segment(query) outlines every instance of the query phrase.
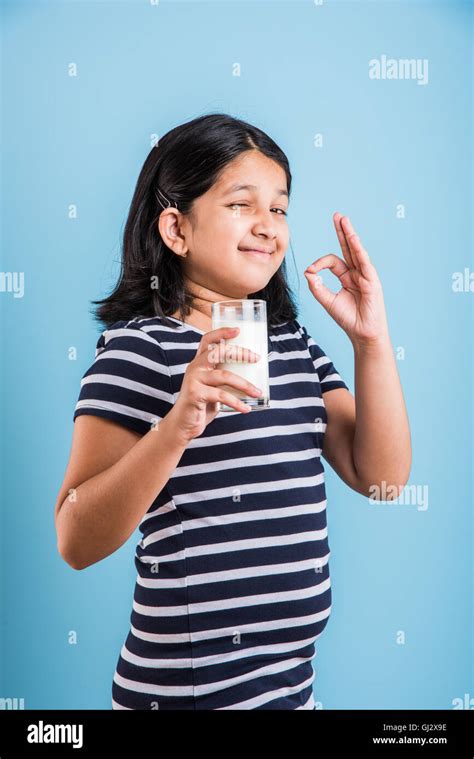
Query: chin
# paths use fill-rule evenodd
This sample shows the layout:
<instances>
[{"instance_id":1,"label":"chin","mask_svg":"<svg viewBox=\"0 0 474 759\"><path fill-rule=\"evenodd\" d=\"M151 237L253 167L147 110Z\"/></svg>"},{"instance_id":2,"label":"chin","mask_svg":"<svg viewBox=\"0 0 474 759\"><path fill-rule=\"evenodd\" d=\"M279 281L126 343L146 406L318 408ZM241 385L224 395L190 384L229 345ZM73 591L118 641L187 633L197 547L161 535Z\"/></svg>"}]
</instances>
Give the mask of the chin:
<instances>
[{"instance_id":1,"label":"chin","mask_svg":"<svg viewBox=\"0 0 474 759\"><path fill-rule=\"evenodd\" d=\"M246 282L242 283L242 287L237 289L249 294L242 296L243 298L247 297L251 297L251 294L259 292L265 288L268 284L271 278L272 277L265 277L255 278L255 277L250 280Z\"/></svg>"}]
</instances>

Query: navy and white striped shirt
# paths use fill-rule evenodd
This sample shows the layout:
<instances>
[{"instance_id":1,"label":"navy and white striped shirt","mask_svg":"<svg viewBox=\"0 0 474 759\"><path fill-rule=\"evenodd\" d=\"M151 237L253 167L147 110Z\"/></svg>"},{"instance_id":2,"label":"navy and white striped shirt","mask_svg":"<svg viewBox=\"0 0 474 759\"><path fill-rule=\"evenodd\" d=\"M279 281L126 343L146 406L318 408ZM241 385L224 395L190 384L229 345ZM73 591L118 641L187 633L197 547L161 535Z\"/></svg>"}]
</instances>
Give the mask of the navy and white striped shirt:
<instances>
[{"instance_id":1,"label":"navy and white striped shirt","mask_svg":"<svg viewBox=\"0 0 474 759\"><path fill-rule=\"evenodd\" d=\"M270 408L245 413L220 411L200 436L190 441L174 472L138 524L143 537L135 549L136 580L130 628L118 659L112 685L112 709L315 709L313 693L315 642L327 624L331 606L325 484L321 455L327 419L322 393L337 388L348 388L325 353L295 319L268 330ZM73 419L85 413L105 417L143 434L164 417L176 401L188 363L194 358L204 332L171 316L172 328L160 317L140 318L118 322L99 336L95 360L84 375Z\"/></svg>"}]
</instances>

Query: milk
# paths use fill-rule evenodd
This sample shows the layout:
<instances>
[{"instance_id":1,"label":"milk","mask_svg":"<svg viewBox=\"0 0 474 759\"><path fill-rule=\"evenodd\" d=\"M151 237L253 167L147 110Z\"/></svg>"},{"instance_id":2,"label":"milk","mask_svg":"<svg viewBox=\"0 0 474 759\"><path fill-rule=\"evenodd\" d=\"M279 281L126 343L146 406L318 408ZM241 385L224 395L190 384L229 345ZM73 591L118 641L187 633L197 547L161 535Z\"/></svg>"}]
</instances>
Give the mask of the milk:
<instances>
[{"instance_id":1,"label":"milk","mask_svg":"<svg viewBox=\"0 0 474 759\"><path fill-rule=\"evenodd\" d=\"M269 383L267 321L237 318L232 308L227 308L224 318L219 314L212 320L212 330L224 327L239 327L239 332L234 337L225 339L225 343L229 345L236 345L242 348L247 348L261 356L260 360L249 362L243 359L243 355L238 357L238 361L228 361L217 364L216 369L226 369L244 378L263 391L261 396L248 395L242 390L223 384L220 387L256 409L269 407ZM220 402L220 410L227 411L235 411L237 410Z\"/></svg>"}]
</instances>

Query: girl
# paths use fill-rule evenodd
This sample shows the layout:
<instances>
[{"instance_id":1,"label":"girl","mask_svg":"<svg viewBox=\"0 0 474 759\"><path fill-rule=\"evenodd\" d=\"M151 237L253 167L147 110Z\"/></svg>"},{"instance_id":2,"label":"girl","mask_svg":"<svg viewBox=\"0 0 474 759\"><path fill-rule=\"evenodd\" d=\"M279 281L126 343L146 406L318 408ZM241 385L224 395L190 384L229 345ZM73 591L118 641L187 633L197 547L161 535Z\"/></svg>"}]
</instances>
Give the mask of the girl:
<instances>
[{"instance_id":1,"label":"girl","mask_svg":"<svg viewBox=\"0 0 474 759\"><path fill-rule=\"evenodd\" d=\"M97 316L106 327L97 341L96 358L83 377L74 416L75 424L70 459L55 509L59 554L75 569L84 569L119 549L138 526L143 536L134 553L137 576L128 634L118 658L112 686L113 709L313 709L315 642L327 625L331 602L323 456L350 487L365 495L380 484L404 486L412 463L409 427L389 337L379 278L347 217L333 216L344 260L331 254L318 259L305 270L310 291L352 340L355 362L355 399L328 356L300 324L286 278L285 254L289 240L287 214L292 179L287 158L272 139L259 129L227 115L211 113L170 130L151 151L140 173L124 233L122 272L114 293L98 303ZM225 341L239 336L235 329L211 329L211 305L218 300L261 298L267 303L271 408L252 411L224 386L259 396L262 392L231 371L214 368L210 348L220 342L229 360L238 348L244 361L258 360L255 354ZM336 295L322 285L316 272L330 267L343 287ZM219 402L233 407L233 412L219 411Z\"/></svg>"}]
</instances>

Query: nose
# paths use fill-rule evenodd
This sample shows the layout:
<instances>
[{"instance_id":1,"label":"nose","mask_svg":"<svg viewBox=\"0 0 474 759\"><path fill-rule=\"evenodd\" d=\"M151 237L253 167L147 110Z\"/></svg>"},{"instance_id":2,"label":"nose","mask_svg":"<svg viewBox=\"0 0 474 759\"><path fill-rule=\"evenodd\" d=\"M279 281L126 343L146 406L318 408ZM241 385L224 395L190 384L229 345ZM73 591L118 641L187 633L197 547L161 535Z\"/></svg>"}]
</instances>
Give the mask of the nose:
<instances>
[{"instance_id":1,"label":"nose","mask_svg":"<svg viewBox=\"0 0 474 759\"><path fill-rule=\"evenodd\" d=\"M255 220L253 230L255 234L262 235L271 240L275 239L277 235L274 214L270 211L262 211Z\"/></svg>"}]
</instances>

